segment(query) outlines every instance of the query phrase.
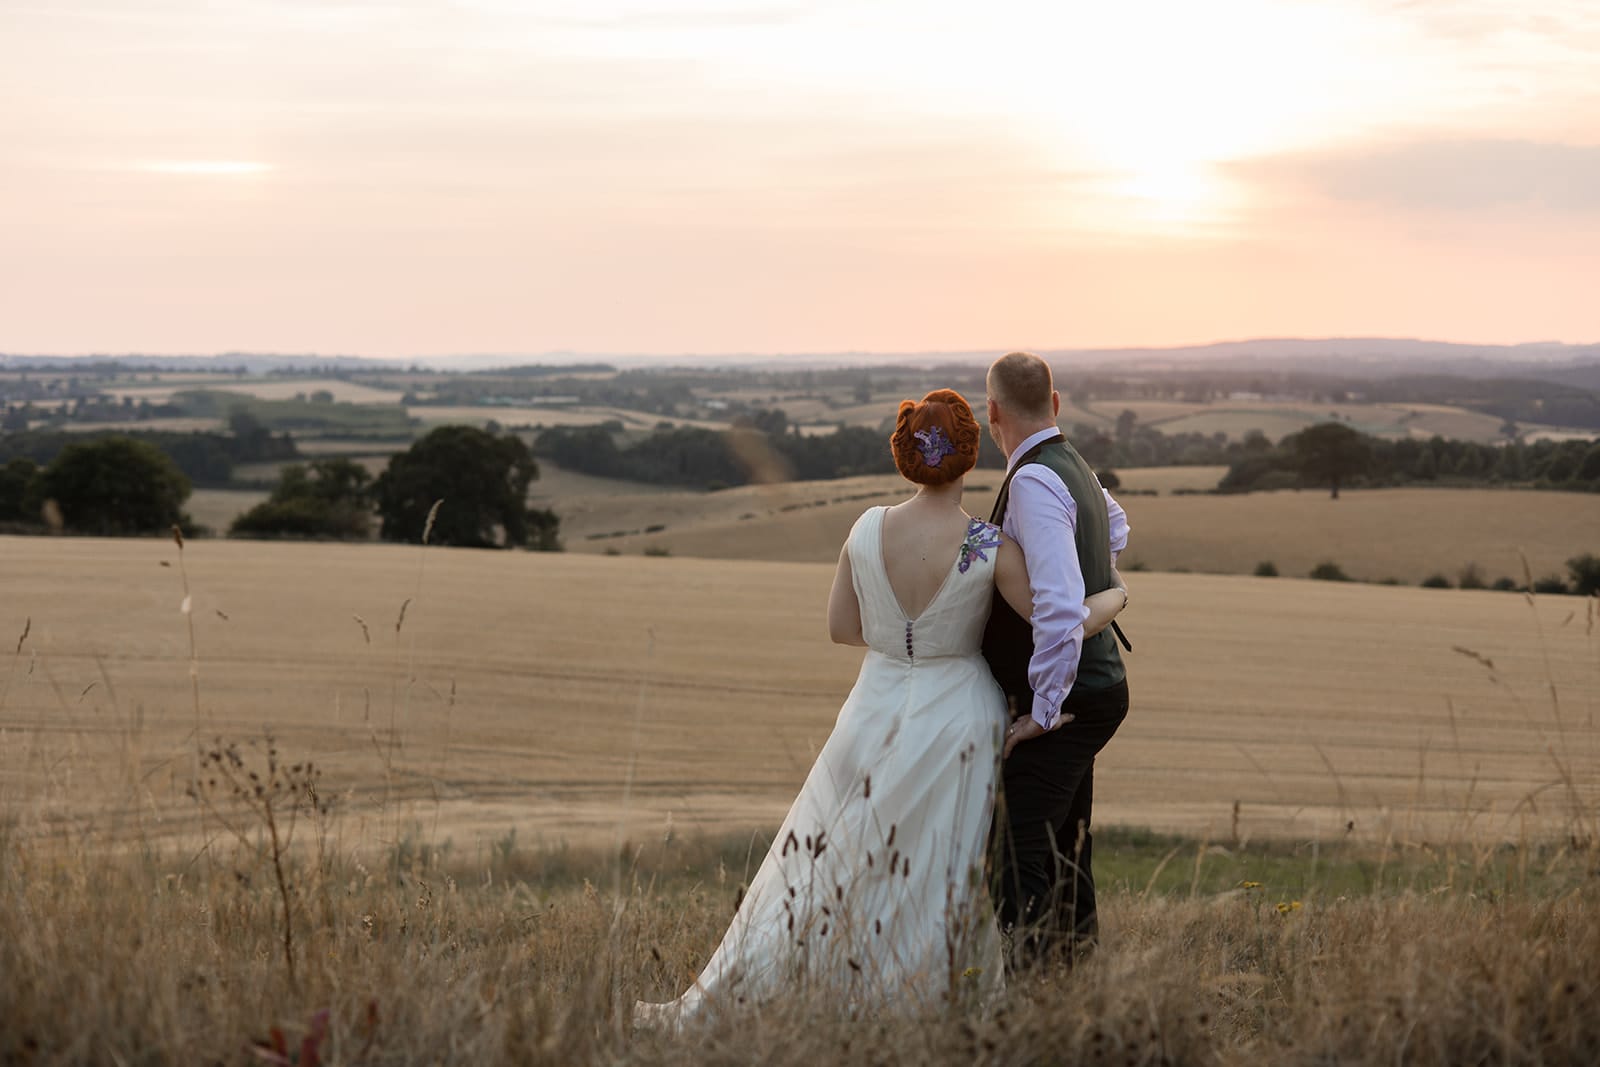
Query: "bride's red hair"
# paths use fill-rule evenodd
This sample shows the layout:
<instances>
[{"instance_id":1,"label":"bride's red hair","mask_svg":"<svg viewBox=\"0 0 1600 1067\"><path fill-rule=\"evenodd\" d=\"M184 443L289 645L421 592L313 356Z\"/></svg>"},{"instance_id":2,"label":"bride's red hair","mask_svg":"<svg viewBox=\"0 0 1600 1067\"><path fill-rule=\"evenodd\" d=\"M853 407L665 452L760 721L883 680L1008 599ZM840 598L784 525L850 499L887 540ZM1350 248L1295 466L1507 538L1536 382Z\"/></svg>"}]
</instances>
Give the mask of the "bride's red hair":
<instances>
[{"instance_id":1,"label":"bride's red hair","mask_svg":"<svg viewBox=\"0 0 1600 1067\"><path fill-rule=\"evenodd\" d=\"M981 430L967 401L954 390L940 389L929 393L919 402L904 399L899 406L896 425L890 441L897 468L903 477L917 484L940 486L955 481L972 469L978 458Z\"/></svg>"}]
</instances>

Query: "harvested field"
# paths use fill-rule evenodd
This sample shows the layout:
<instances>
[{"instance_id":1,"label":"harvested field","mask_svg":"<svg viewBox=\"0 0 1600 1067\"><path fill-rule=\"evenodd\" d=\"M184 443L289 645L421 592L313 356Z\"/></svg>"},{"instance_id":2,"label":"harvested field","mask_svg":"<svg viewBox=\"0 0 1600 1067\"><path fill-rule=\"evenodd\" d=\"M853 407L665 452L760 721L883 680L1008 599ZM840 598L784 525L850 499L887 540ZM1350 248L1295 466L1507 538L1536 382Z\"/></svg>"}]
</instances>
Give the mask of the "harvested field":
<instances>
[{"instance_id":1,"label":"harvested field","mask_svg":"<svg viewBox=\"0 0 1600 1067\"><path fill-rule=\"evenodd\" d=\"M268 492L259 490L195 489L184 507L195 522L209 529L215 536L225 535L232 522L240 515L268 498Z\"/></svg>"},{"instance_id":2,"label":"harvested field","mask_svg":"<svg viewBox=\"0 0 1600 1067\"><path fill-rule=\"evenodd\" d=\"M1198 491L1215 489L1228 470L1227 466L1172 466L1168 467L1130 468L1116 471L1123 490L1142 492L1171 493L1175 490Z\"/></svg>"},{"instance_id":3,"label":"harvested field","mask_svg":"<svg viewBox=\"0 0 1600 1067\"><path fill-rule=\"evenodd\" d=\"M223 421L215 418L195 417L132 419L113 421L74 421L63 424L60 429L70 433L98 434L113 431L189 433L202 432L223 432L225 428Z\"/></svg>"},{"instance_id":4,"label":"harvested field","mask_svg":"<svg viewBox=\"0 0 1600 1067\"><path fill-rule=\"evenodd\" d=\"M1064 400L1060 421L1065 427L1079 421L1110 428L1123 410L1133 411L1140 424L1168 433L1222 433L1236 441L1252 430L1259 430L1274 441L1320 421L1338 420L1364 433L1382 437L1430 438L1436 435L1485 443L1503 443L1502 418L1462 408L1435 404L1316 403L1273 399L1221 399L1209 402L1130 400L1125 402L1102 400L1076 406ZM1566 432L1562 427L1523 426L1528 435Z\"/></svg>"},{"instance_id":5,"label":"harvested field","mask_svg":"<svg viewBox=\"0 0 1600 1067\"><path fill-rule=\"evenodd\" d=\"M1272 560L1283 575L1302 576L1321 561L1335 561L1356 579L1375 581L1391 578L1414 585L1435 572L1451 576L1475 561L1489 580L1502 576L1523 580L1522 552L1535 578L1563 571L1567 558L1600 549L1600 495L1493 489L1386 489L1345 491L1336 502L1324 491L1288 491L1242 495L1128 496L1123 500L1134 531L1126 563L1154 569L1249 575L1259 561ZM895 502L909 496L908 484L891 475L829 481L742 487L708 494L692 492L584 497L556 502L570 550L637 553L650 546L679 556L822 562L834 559L851 525L865 507ZM987 516L1000 480L998 472L979 471L969 477L965 505L974 514ZM1152 481L1175 489L1183 474L1151 475ZM1132 487L1139 487L1140 471L1118 472Z\"/></svg>"},{"instance_id":6,"label":"harvested field","mask_svg":"<svg viewBox=\"0 0 1600 1067\"><path fill-rule=\"evenodd\" d=\"M163 381L149 386L114 386L107 389L107 394L118 399L125 397L148 400L153 404L168 401L175 392L202 390L235 393L263 400L286 400L320 391L330 392L335 402L386 405L398 404L403 394L399 392L362 385L338 379L316 377L303 379L287 378L240 378L194 376Z\"/></svg>"},{"instance_id":7,"label":"harvested field","mask_svg":"<svg viewBox=\"0 0 1600 1067\"><path fill-rule=\"evenodd\" d=\"M34 834L92 824L102 833L158 840L189 834L194 809L184 799L197 736L247 741L272 728L290 758L315 757L359 839L394 842L414 824L470 850L515 829L521 841L606 841L665 829L714 834L776 824L828 731L861 656L822 639L829 565L552 555L396 547L194 541L181 560L170 541L0 538L0 629L11 655L0 669L0 814ZM1567 598L1167 574L1134 575L1134 605L1124 620L1137 649L1129 659L1135 710L1099 765L1096 812L1101 821L1220 837L1351 834L1376 839L1498 838L1561 830L1600 803L1600 644L1591 603ZM198 664L198 710L191 689L180 561L187 567Z\"/></svg>"},{"instance_id":8,"label":"harvested field","mask_svg":"<svg viewBox=\"0 0 1600 1067\"><path fill-rule=\"evenodd\" d=\"M304 457L315 458L334 456L365 456L377 454L390 454L407 449L412 442L410 438L388 440L303 437L295 435L295 444Z\"/></svg>"},{"instance_id":9,"label":"harvested field","mask_svg":"<svg viewBox=\"0 0 1600 1067\"><path fill-rule=\"evenodd\" d=\"M651 431L663 421L676 425L726 430L727 424L723 422L667 417L617 408L568 406L452 406L412 405L407 407L407 413L429 425L442 424L459 424L481 426L492 420L506 427L526 427L591 426L610 421L621 422L626 430Z\"/></svg>"}]
</instances>

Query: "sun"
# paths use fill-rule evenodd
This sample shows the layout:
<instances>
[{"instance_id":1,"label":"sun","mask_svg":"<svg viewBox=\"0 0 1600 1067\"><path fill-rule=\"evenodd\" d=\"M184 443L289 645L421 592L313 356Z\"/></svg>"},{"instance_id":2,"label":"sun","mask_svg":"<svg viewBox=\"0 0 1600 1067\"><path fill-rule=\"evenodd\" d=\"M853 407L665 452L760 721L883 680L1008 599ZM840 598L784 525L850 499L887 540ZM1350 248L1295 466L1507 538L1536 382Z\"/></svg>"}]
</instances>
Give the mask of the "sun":
<instances>
[{"instance_id":1,"label":"sun","mask_svg":"<svg viewBox=\"0 0 1600 1067\"><path fill-rule=\"evenodd\" d=\"M1343 95L1336 89L1350 67L1340 56L1350 33L1331 8L1266 4L1236 0L1221 5L1161 5L1158 19L1147 8L1112 5L1089 12L1076 5L1047 39L1067 44L1052 64L1032 63L1011 87L1009 106L1024 117L1063 168L1091 186L1099 224L1114 229L1205 233L1225 224L1245 206L1246 194L1227 174L1230 161L1298 148L1339 127Z\"/></svg>"}]
</instances>

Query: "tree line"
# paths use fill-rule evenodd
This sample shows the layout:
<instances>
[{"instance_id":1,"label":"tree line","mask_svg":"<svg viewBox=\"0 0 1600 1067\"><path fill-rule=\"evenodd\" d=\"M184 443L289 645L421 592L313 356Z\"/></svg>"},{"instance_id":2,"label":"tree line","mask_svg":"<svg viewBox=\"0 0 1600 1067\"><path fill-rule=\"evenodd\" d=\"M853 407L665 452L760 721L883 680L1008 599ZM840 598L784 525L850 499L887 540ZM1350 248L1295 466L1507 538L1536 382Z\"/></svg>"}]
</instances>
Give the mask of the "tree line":
<instances>
[{"instance_id":1,"label":"tree line","mask_svg":"<svg viewBox=\"0 0 1600 1067\"><path fill-rule=\"evenodd\" d=\"M375 518L383 540L471 547L526 547L543 550L559 550L559 520L552 511L528 507L527 490L540 471L525 442L513 435L498 436L467 426L442 426L392 457L377 478L355 461L336 458L286 465L268 499L237 518L228 532L235 536L281 538L368 539ZM174 458L152 442L120 433L70 441L45 466L26 456L15 456L0 466L0 529L16 532L56 531L99 536L130 536L162 533L175 526L193 531L194 524L184 509L194 486Z\"/></svg>"},{"instance_id":2,"label":"tree line","mask_svg":"<svg viewBox=\"0 0 1600 1067\"><path fill-rule=\"evenodd\" d=\"M1339 423L1328 421L1287 436L1274 446L1256 438L1250 453L1231 464L1218 489L1228 493L1315 486L1328 487L1336 497L1341 486L1390 487L1409 485L1512 485L1566 491L1600 491L1600 439L1547 440L1490 445L1444 438L1391 440L1363 434Z\"/></svg>"},{"instance_id":3,"label":"tree line","mask_svg":"<svg viewBox=\"0 0 1600 1067\"><path fill-rule=\"evenodd\" d=\"M235 465L298 459L299 450L289 433L275 435L260 421L244 411L235 411L229 416L227 433L205 431L185 432L139 430L76 432L40 429L0 434L0 463L26 459L38 467L48 465L69 446L116 436L147 443L171 459L192 484L205 487L226 487L232 483Z\"/></svg>"}]
</instances>

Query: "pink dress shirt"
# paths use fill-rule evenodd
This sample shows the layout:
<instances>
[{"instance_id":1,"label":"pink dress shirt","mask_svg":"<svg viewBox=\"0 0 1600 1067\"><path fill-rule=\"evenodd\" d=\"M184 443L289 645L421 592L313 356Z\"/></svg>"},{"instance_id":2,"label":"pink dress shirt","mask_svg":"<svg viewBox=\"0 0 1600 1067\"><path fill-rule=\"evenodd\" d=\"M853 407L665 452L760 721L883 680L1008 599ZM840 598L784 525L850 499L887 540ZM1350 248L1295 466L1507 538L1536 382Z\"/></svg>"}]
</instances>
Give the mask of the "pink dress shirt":
<instances>
[{"instance_id":1,"label":"pink dress shirt","mask_svg":"<svg viewBox=\"0 0 1600 1067\"><path fill-rule=\"evenodd\" d=\"M1047 466L1033 462L1017 472L1011 482L1008 508L1002 524L1003 532L1024 550L1033 600L1032 624L1034 645L1028 676L1034 693L1032 718L1048 731L1057 727L1061 707L1075 680L1082 650L1083 628L1089 613L1085 605L1086 589L1075 546L1076 504L1061 479ZM1130 528L1123 508L1103 488L1109 515L1109 535L1112 563L1126 547ZM1008 472L1018 458L1035 445L1061 433L1053 427L1028 437L1010 454Z\"/></svg>"}]
</instances>

